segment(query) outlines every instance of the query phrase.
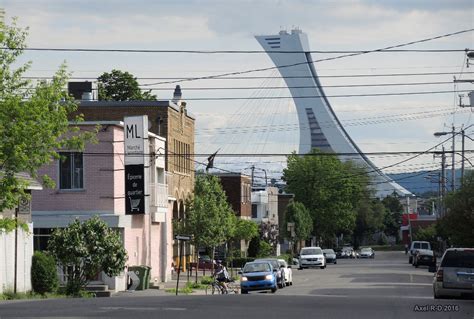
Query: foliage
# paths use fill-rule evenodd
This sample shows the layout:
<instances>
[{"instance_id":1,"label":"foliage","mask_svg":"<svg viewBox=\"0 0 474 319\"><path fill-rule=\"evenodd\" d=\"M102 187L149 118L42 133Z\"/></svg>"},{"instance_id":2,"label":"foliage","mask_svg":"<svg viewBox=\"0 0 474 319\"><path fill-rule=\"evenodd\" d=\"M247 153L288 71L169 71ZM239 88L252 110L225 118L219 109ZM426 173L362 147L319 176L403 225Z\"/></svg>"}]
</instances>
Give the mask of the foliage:
<instances>
[{"instance_id":1,"label":"foliage","mask_svg":"<svg viewBox=\"0 0 474 319\"><path fill-rule=\"evenodd\" d=\"M364 171L354 165L351 161L341 162L335 155L322 153L314 148L310 153L300 156L294 153L287 157L287 167L284 171L283 179L287 182L287 192L295 194L295 200L302 203L310 212L313 224L313 234L324 240L331 240L337 234L352 231L355 225L356 216L355 209L361 198L367 193L368 177Z\"/></svg>"},{"instance_id":2,"label":"foliage","mask_svg":"<svg viewBox=\"0 0 474 319\"><path fill-rule=\"evenodd\" d=\"M235 268L241 268L248 262L254 261L255 259L256 258L248 257L237 257L239 258L234 258L232 261L232 266Z\"/></svg>"},{"instance_id":3,"label":"foliage","mask_svg":"<svg viewBox=\"0 0 474 319\"><path fill-rule=\"evenodd\" d=\"M465 175L463 185L461 185L460 189L453 193L450 193L446 201L447 214L439 222L438 230L443 237L448 240L449 244L453 245L456 247L474 247L474 171L470 171Z\"/></svg>"},{"instance_id":4,"label":"foliage","mask_svg":"<svg viewBox=\"0 0 474 319\"><path fill-rule=\"evenodd\" d=\"M69 125L70 114L76 110L77 106L64 89L67 83L68 75L65 65L61 65L51 81L41 81L34 84L23 77L31 65L31 61L23 64L18 60L26 47L27 29L20 29L14 19L11 25L4 24L0 39L0 46L7 49L0 50L0 172L0 210L15 207L21 197L31 197L26 191L29 183L23 178L18 178L18 172L27 173L33 178L37 178L39 168L59 157L57 150L64 149L83 150L86 141L92 140L96 132L80 133L78 128ZM44 184L49 187L55 186L53 182L48 176L41 176ZM77 123L82 120L79 116L72 120Z\"/></svg>"},{"instance_id":5,"label":"foliage","mask_svg":"<svg viewBox=\"0 0 474 319\"><path fill-rule=\"evenodd\" d=\"M212 283L215 280L212 277L208 276L204 276L202 277L201 278L200 283L203 285L207 285Z\"/></svg>"},{"instance_id":6,"label":"foliage","mask_svg":"<svg viewBox=\"0 0 474 319\"><path fill-rule=\"evenodd\" d=\"M178 293L185 294L190 294L194 292L191 287L186 286L182 288L180 288L178 289ZM175 294L176 292L176 288L168 288L170 289L166 289L165 292Z\"/></svg>"},{"instance_id":7,"label":"foliage","mask_svg":"<svg viewBox=\"0 0 474 319\"><path fill-rule=\"evenodd\" d=\"M292 201L287 207L285 215L285 222L282 226L285 237L292 240L299 241L308 239L311 233L313 225L310 213L302 203L294 201ZM294 236L288 231L287 227L288 223L294 223Z\"/></svg>"},{"instance_id":8,"label":"foliage","mask_svg":"<svg viewBox=\"0 0 474 319\"><path fill-rule=\"evenodd\" d=\"M31 277L32 287L35 292L44 295L47 293L51 293L55 292L59 285L58 280L58 276L56 267L56 263L53 257L47 254L40 251L36 251L33 256L32 260L31 273Z\"/></svg>"},{"instance_id":9,"label":"foliage","mask_svg":"<svg viewBox=\"0 0 474 319\"><path fill-rule=\"evenodd\" d=\"M15 293L14 294L13 289L8 289L3 292L3 294L0 294L0 301L3 300L16 300L37 299L43 299L52 298L56 299L60 298L64 298L67 297L63 294L53 293L47 293L43 295L32 292L19 292Z\"/></svg>"},{"instance_id":10,"label":"foliage","mask_svg":"<svg viewBox=\"0 0 474 319\"><path fill-rule=\"evenodd\" d=\"M156 96L151 94L151 90L142 92L139 87L137 80L133 75L128 72L113 69L110 73L105 72L100 76L98 78L98 99L101 100L124 101L129 100L157 100Z\"/></svg>"},{"instance_id":11,"label":"foliage","mask_svg":"<svg viewBox=\"0 0 474 319\"><path fill-rule=\"evenodd\" d=\"M14 230L18 227L19 228L28 233L29 229L28 224L20 220L14 218L4 217L0 219L0 233L4 232L8 233Z\"/></svg>"},{"instance_id":12,"label":"foliage","mask_svg":"<svg viewBox=\"0 0 474 319\"><path fill-rule=\"evenodd\" d=\"M273 246L269 243L261 239L259 249L257 256L258 257L267 257L273 254Z\"/></svg>"},{"instance_id":13,"label":"foliage","mask_svg":"<svg viewBox=\"0 0 474 319\"><path fill-rule=\"evenodd\" d=\"M233 237L233 239L238 240L245 240L247 241L258 235L258 225L254 222L252 220L248 220L237 218L236 217L235 231Z\"/></svg>"},{"instance_id":14,"label":"foliage","mask_svg":"<svg viewBox=\"0 0 474 319\"><path fill-rule=\"evenodd\" d=\"M95 277L102 271L109 276L115 276L120 274L124 269L127 256L119 235L116 231L109 228L98 216L94 217L82 223L77 219L66 228L62 229L56 229L51 236L47 246L49 250L63 268L67 279L66 293L69 295L77 295L87 285L89 281Z\"/></svg>"},{"instance_id":15,"label":"foliage","mask_svg":"<svg viewBox=\"0 0 474 319\"><path fill-rule=\"evenodd\" d=\"M219 181L218 177L210 175L198 175L196 178L194 192L194 198L188 201L188 207L186 220L174 224L174 232L192 235L192 243L197 247L201 247L210 248L210 252L214 252L214 248L223 244L235 236L235 216L226 199L226 197ZM213 255L210 259L214 259Z\"/></svg>"},{"instance_id":16,"label":"foliage","mask_svg":"<svg viewBox=\"0 0 474 319\"><path fill-rule=\"evenodd\" d=\"M384 218L385 234L396 237L398 242L398 240L400 227L402 222L403 207L399 199L396 194L385 197L382 201L382 203L385 207L387 211Z\"/></svg>"},{"instance_id":17,"label":"foliage","mask_svg":"<svg viewBox=\"0 0 474 319\"><path fill-rule=\"evenodd\" d=\"M205 289L207 285L207 284L198 283L192 282L187 282L186 285L186 287L192 289L190 290L195 289Z\"/></svg>"},{"instance_id":18,"label":"foliage","mask_svg":"<svg viewBox=\"0 0 474 319\"><path fill-rule=\"evenodd\" d=\"M377 232L384 230L384 220L387 213L385 208L383 204L377 199L371 200L369 198L365 198L359 202L357 209L356 225L353 233L354 241L353 243L355 247L358 247L366 235L367 236L372 235Z\"/></svg>"}]
</instances>

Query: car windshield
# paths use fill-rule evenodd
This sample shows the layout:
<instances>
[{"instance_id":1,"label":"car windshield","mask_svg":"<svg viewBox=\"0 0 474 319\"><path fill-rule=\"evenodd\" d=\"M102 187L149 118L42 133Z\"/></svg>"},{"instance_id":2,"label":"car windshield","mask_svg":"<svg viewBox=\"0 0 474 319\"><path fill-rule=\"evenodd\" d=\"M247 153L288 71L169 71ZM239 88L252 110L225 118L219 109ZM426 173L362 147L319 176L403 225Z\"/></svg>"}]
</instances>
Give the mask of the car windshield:
<instances>
[{"instance_id":1,"label":"car windshield","mask_svg":"<svg viewBox=\"0 0 474 319\"><path fill-rule=\"evenodd\" d=\"M248 263L250 264L246 264L243 270L244 273L259 272L270 272L271 270L270 264L266 263Z\"/></svg>"},{"instance_id":2,"label":"car windshield","mask_svg":"<svg viewBox=\"0 0 474 319\"><path fill-rule=\"evenodd\" d=\"M369 248L363 248L362 247L361 252L371 252L371 249Z\"/></svg>"},{"instance_id":3,"label":"car windshield","mask_svg":"<svg viewBox=\"0 0 474 319\"><path fill-rule=\"evenodd\" d=\"M441 266L442 267L449 267L470 268L474 268L474 250L466 250L462 251L456 250L454 251L447 251L442 261Z\"/></svg>"},{"instance_id":4,"label":"car windshield","mask_svg":"<svg viewBox=\"0 0 474 319\"><path fill-rule=\"evenodd\" d=\"M322 254L322 250L318 248L315 248L311 249L304 249L301 251L301 255L318 255Z\"/></svg>"},{"instance_id":5,"label":"car windshield","mask_svg":"<svg viewBox=\"0 0 474 319\"><path fill-rule=\"evenodd\" d=\"M327 254L335 254L334 250L330 249L324 249L323 252Z\"/></svg>"},{"instance_id":6,"label":"car windshield","mask_svg":"<svg viewBox=\"0 0 474 319\"><path fill-rule=\"evenodd\" d=\"M423 249L428 250L429 248L429 244L427 243L421 243L421 249Z\"/></svg>"}]
</instances>

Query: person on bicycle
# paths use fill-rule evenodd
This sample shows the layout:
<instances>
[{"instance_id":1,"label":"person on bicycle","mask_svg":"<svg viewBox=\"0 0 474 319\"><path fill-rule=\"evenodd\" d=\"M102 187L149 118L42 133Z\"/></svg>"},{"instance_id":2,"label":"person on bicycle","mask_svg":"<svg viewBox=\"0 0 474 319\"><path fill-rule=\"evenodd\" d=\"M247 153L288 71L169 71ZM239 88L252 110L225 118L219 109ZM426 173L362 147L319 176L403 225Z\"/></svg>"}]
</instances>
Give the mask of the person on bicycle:
<instances>
[{"instance_id":1,"label":"person on bicycle","mask_svg":"<svg viewBox=\"0 0 474 319\"><path fill-rule=\"evenodd\" d=\"M227 284L226 284L230 279L229 273L228 272L225 266L223 265L221 260L217 260L217 266L214 272L213 276L215 277L219 284L222 288L224 293L228 294Z\"/></svg>"}]
</instances>

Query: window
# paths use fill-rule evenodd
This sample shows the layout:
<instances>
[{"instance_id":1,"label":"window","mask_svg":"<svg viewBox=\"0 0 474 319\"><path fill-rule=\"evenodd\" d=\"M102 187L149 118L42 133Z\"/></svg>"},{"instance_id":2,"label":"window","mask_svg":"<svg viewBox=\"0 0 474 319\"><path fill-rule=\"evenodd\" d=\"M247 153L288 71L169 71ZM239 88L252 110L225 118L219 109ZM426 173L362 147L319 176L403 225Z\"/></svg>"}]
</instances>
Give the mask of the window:
<instances>
[{"instance_id":1,"label":"window","mask_svg":"<svg viewBox=\"0 0 474 319\"><path fill-rule=\"evenodd\" d=\"M59 162L59 167L60 189L83 189L83 154L78 152L66 152L60 153L61 157L62 157Z\"/></svg>"},{"instance_id":2,"label":"window","mask_svg":"<svg viewBox=\"0 0 474 319\"><path fill-rule=\"evenodd\" d=\"M257 211L257 206L256 204L252 204L252 218L257 218L257 213L258 209Z\"/></svg>"}]
</instances>

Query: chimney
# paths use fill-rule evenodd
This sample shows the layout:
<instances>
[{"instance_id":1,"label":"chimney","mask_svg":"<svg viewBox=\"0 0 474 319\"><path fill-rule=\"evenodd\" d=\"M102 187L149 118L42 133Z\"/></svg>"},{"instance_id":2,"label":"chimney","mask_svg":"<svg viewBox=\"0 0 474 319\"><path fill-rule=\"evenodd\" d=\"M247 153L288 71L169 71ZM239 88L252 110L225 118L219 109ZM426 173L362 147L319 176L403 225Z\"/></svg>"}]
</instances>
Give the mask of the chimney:
<instances>
[{"instance_id":1,"label":"chimney","mask_svg":"<svg viewBox=\"0 0 474 319\"><path fill-rule=\"evenodd\" d=\"M179 105L180 101L181 101L182 95L180 85L176 85L173 96L172 102L173 102L178 105Z\"/></svg>"}]
</instances>

